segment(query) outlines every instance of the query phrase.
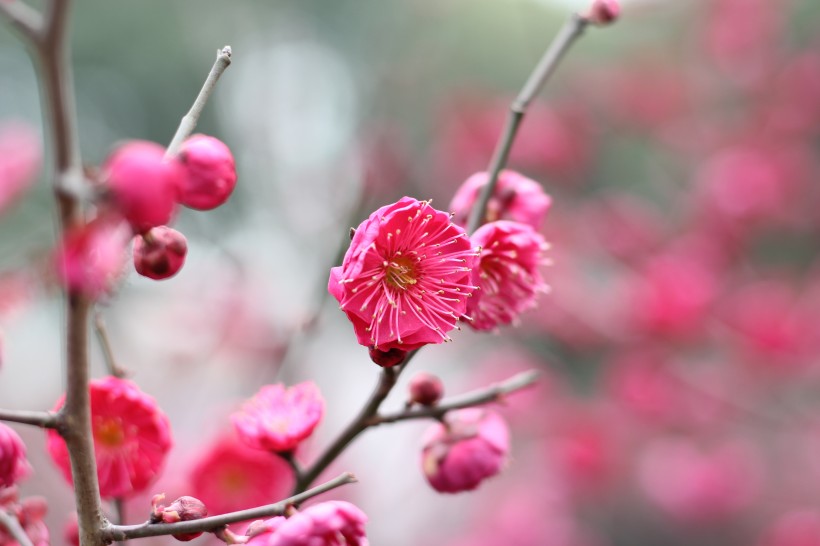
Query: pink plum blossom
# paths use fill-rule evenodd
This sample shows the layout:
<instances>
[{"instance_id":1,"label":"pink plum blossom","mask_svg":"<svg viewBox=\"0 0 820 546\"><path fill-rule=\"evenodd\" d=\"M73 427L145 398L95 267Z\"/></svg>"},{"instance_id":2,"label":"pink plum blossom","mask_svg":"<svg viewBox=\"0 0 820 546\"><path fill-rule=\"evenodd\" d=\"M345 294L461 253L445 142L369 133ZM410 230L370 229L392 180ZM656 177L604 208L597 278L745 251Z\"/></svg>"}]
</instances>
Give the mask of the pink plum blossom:
<instances>
[{"instance_id":1,"label":"pink plum blossom","mask_svg":"<svg viewBox=\"0 0 820 546\"><path fill-rule=\"evenodd\" d=\"M311 382L304 382L287 388L282 384L264 385L255 396L244 404L241 410L233 414L231 418L238 436L244 443L253 448L276 452L293 452L303 440L310 436L324 414L324 401L316 385Z\"/></svg>"},{"instance_id":2,"label":"pink plum blossom","mask_svg":"<svg viewBox=\"0 0 820 546\"><path fill-rule=\"evenodd\" d=\"M113 377L106 377L89 382L92 428L100 491L102 498L114 498L130 496L143 490L159 476L172 445L169 420L159 407L154 399L144 393L131 381ZM55 430L48 430L47 447L50 455L68 481L72 481L68 450L64 440ZM57 412L63 405L66 397L62 396L55 406Z\"/></svg>"},{"instance_id":3,"label":"pink plum blossom","mask_svg":"<svg viewBox=\"0 0 820 546\"><path fill-rule=\"evenodd\" d=\"M538 269L544 262L543 253L548 247L543 237L529 225L517 222L500 220L483 225L470 237L474 245L481 247L479 263L473 270L473 283L479 288L468 302L467 311L470 326L477 330L489 330L512 323L523 312L536 306L536 296L548 289Z\"/></svg>"},{"instance_id":4,"label":"pink plum blossom","mask_svg":"<svg viewBox=\"0 0 820 546\"><path fill-rule=\"evenodd\" d=\"M235 187L237 178L233 155L228 147L221 141L211 136L196 134L187 139L183 144L180 151L179 160L185 168L185 174L180 189L179 202L188 207L199 210L211 210L221 205L227 201Z\"/></svg>"},{"instance_id":5,"label":"pink plum blossom","mask_svg":"<svg viewBox=\"0 0 820 546\"><path fill-rule=\"evenodd\" d=\"M19 435L11 428L4 424L0 423L0 488L11 487L30 474L31 469L26 458L26 447Z\"/></svg>"},{"instance_id":6,"label":"pink plum blossom","mask_svg":"<svg viewBox=\"0 0 820 546\"><path fill-rule=\"evenodd\" d=\"M331 270L328 288L352 323L359 343L383 351L394 349L409 351L431 343L440 343L450 339L448 335L465 311L474 287L471 283L471 271L476 262L477 254L464 230L452 223L448 214L435 209L427 202L405 197L395 203L378 209L356 229L342 265Z\"/></svg>"},{"instance_id":7,"label":"pink plum blossom","mask_svg":"<svg viewBox=\"0 0 820 546\"><path fill-rule=\"evenodd\" d=\"M129 141L117 148L108 158L103 166L103 181L109 192L114 207L128 222L135 233L143 233L154 227L169 224L175 211L180 188L185 176L184 170L176 160L165 160L165 148L158 144L146 141Z\"/></svg>"},{"instance_id":8,"label":"pink plum blossom","mask_svg":"<svg viewBox=\"0 0 820 546\"><path fill-rule=\"evenodd\" d=\"M288 518L279 516L262 522L255 522L249 529L250 540L246 544L256 546L368 546L369 542L366 536L365 525L368 517L357 507L346 501L328 501L308 507Z\"/></svg>"},{"instance_id":9,"label":"pink plum blossom","mask_svg":"<svg viewBox=\"0 0 820 546\"><path fill-rule=\"evenodd\" d=\"M49 507L43 497L35 496L19 499L17 487L0 488L0 509L18 521L23 531L30 541L32 546L49 546L50 535L44 519ZM9 535L4 525L0 525L0 545L7 546L18 546L18 542Z\"/></svg>"},{"instance_id":10,"label":"pink plum blossom","mask_svg":"<svg viewBox=\"0 0 820 546\"><path fill-rule=\"evenodd\" d=\"M762 536L756 546L820 546L820 513L814 508L804 508L789 511L781 515L769 526L763 531Z\"/></svg>"},{"instance_id":11,"label":"pink plum blossom","mask_svg":"<svg viewBox=\"0 0 820 546\"><path fill-rule=\"evenodd\" d=\"M40 138L36 131L27 124L20 122L3 122L0 126L0 212L4 211L11 205L31 186L40 167L42 154Z\"/></svg>"},{"instance_id":12,"label":"pink plum blossom","mask_svg":"<svg viewBox=\"0 0 820 546\"><path fill-rule=\"evenodd\" d=\"M509 433L506 423L497 413L481 408L470 408L462 410L448 412L446 419L447 426L437 423L431 426L424 435L421 462L423 471L428 482L438 492L453 493L476 489L482 481L499 473L506 462L509 449Z\"/></svg>"},{"instance_id":13,"label":"pink plum blossom","mask_svg":"<svg viewBox=\"0 0 820 546\"><path fill-rule=\"evenodd\" d=\"M138 235L134 238L133 259L135 268L138 274L156 280L166 279L174 276L181 269L184 264L187 253L187 240L182 233L166 226L156 226L142 235Z\"/></svg>"},{"instance_id":14,"label":"pink plum blossom","mask_svg":"<svg viewBox=\"0 0 820 546\"><path fill-rule=\"evenodd\" d=\"M514 171L504 170L499 173L496 185L488 203L486 215L482 223L500 220L511 220L527 224L539 231L544 218L552 203L551 197L545 193L540 184ZM455 224L466 226L470 215L488 181L489 172L478 172L467 179L456 192L449 206L453 212Z\"/></svg>"},{"instance_id":15,"label":"pink plum blossom","mask_svg":"<svg viewBox=\"0 0 820 546\"><path fill-rule=\"evenodd\" d=\"M291 468L284 460L269 453L248 447L231 433L218 437L215 441L199 450L198 455L192 463L189 477L190 487L188 493L201 500L208 508L210 513L214 515L270 504L287 496L294 482Z\"/></svg>"}]
</instances>

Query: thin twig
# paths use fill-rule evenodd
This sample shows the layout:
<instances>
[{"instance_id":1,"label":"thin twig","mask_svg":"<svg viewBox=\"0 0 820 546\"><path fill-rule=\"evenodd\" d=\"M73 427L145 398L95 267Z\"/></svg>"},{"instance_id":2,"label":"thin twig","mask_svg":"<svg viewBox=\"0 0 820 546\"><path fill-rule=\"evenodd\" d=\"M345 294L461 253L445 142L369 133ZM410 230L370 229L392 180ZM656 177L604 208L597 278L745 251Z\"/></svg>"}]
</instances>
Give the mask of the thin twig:
<instances>
[{"instance_id":1,"label":"thin twig","mask_svg":"<svg viewBox=\"0 0 820 546\"><path fill-rule=\"evenodd\" d=\"M56 413L50 412L22 410L18 410L0 409L0 421L4 421L36 426L43 428L56 428L58 425L58 418Z\"/></svg>"},{"instance_id":2,"label":"thin twig","mask_svg":"<svg viewBox=\"0 0 820 546\"><path fill-rule=\"evenodd\" d=\"M14 540L21 546L33 546L30 539L20 524L17 518L4 510L0 509L0 526L5 527Z\"/></svg>"},{"instance_id":3,"label":"thin twig","mask_svg":"<svg viewBox=\"0 0 820 546\"><path fill-rule=\"evenodd\" d=\"M20 0L6 0L0 2L0 14L6 17L13 26L27 39L33 43L39 39L43 26L43 19L40 13L25 3Z\"/></svg>"},{"instance_id":4,"label":"thin twig","mask_svg":"<svg viewBox=\"0 0 820 546\"><path fill-rule=\"evenodd\" d=\"M504 130L498 142L488 169L489 177L487 184L483 187L478 201L471 212L467 228L467 233L473 233L484 221L488 204L497 183L498 175L506 164L519 127L531 102L540 91L556 68L564 55L577 38L581 36L588 23L586 19L574 13L563 26L546 51L510 107Z\"/></svg>"},{"instance_id":5,"label":"thin twig","mask_svg":"<svg viewBox=\"0 0 820 546\"><path fill-rule=\"evenodd\" d=\"M177 155L184 140L191 135L197 124L200 116L218 80L227 67L231 64L232 58L232 52L231 47L227 45L217 52L217 57L200 91L188 113L182 119L173 138L166 151L166 157L172 157Z\"/></svg>"},{"instance_id":6,"label":"thin twig","mask_svg":"<svg viewBox=\"0 0 820 546\"><path fill-rule=\"evenodd\" d=\"M128 374L124 369L118 366L114 357L107 330L101 313L98 310L94 315L94 327L103 355L106 367L110 375L119 378L125 378Z\"/></svg>"},{"instance_id":7,"label":"thin twig","mask_svg":"<svg viewBox=\"0 0 820 546\"><path fill-rule=\"evenodd\" d=\"M395 385L400 374L418 352L417 349L409 352L405 360L401 365L391 368L384 368L381 373L376 387L357 416L324 451L313 464L302 471L302 479L297 481L294 491L296 493L303 491L336 459L357 436L369 427L369 422L377 413L380 407Z\"/></svg>"},{"instance_id":8,"label":"thin twig","mask_svg":"<svg viewBox=\"0 0 820 546\"><path fill-rule=\"evenodd\" d=\"M127 526L119 525L108 525L103 532L103 538L108 542L174 534L184 534L200 532L212 532L226 525L243 521L265 518L284 514L288 507L296 506L311 498L344 485L356 482L355 476L350 473L344 473L336 478L316 487L273 504L263 506L200 519L173 523L152 523L148 522L138 525Z\"/></svg>"},{"instance_id":9,"label":"thin twig","mask_svg":"<svg viewBox=\"0 0 820 546\"><path fill-rule=\"evenodd\" d=\"M520 373L502 382L483 389L478 390L434 406L406 410L390 414L376 415L367 422L367 426L371 427L383 424L415 419L425 419L429 418L440 419L448 412L453 410L489 404L502 401L506 395L533 385L537 381L539 374L535 369Z\"/></svg>"}]
</instances>

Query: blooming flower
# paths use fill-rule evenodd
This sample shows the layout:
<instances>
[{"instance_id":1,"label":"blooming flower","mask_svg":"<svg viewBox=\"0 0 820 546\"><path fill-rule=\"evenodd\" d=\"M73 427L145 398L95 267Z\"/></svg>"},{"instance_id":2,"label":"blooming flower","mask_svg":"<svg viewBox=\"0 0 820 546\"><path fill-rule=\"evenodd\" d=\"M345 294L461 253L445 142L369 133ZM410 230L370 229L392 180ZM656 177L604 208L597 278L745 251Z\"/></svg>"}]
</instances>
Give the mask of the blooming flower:
<instances>
[{"instance_id":1,"label":"blooming flower","mask_svg":"<svg viewBox=\"0 0 820 546\"><path fill-rule=\"evenodd\" d=\"M293 484L292 472L288 464L279 457L248 447L231 434L220 437L209 447L205 448L198 460L194 462L189 477L191 495L201 500L209 508L209 513L216 515L272 503L286 497Z\"/></svg>"},{"instance_id":2,"label":"blooming flower","mask_svg":"<svg viewBox=\"0 0 820 546\"><path fill-rule=\"evenodd\" d=\"M439 492L452 493L475 489L485 479L498 473L506 461L509 448L509 434L507 426L503 419L495 413L482 408L470 408L462 410L449 412L446 417L447 427L440 423L434 424L424 435L421 461L424 474L431 486Z\"/></svg>"},{"instance_id":3,"label":"blooming flower","mask_svg":"<svg viewBox=\"0 0 820 546\"><path fill-rule=\"evenodd\" d=\"M368 546L365 528L367 517L357 506L344 501L328 501L308 507L288 518L277 517L261 522L255 522L249 529L250 539L247 544L254 546Z\"/></svg>"},{"instance_id":4,"label":"blooming flower","mask_svg":"<svg viewBox=\"0 0 820 546\"><path fill-rule=\"evenodd\" d=\"M0 423L0 488L11 487L27 476L30 472L30 467L26 458L26 447L22 440L16 432L5 424Z\"/></svg>"},{"instance_id":5,"label":"blooming flower","mask_svg":"<svg viewBox=\"0 0 820 546\"><path fill-rule=\"evenodd\" d=\"M488 203L484 223L499 220L511 220L531 225L535 230L539 230L543 220L552 203L551 197L544 192L540 184L514 171L504 170L499 173L496 185ZM489 172L479 172L468 178L457 191L449 205L454 214L454 223L463 226L467 224L470 214L489 178Z\"/></svg>"},{"instance_id":6,"label":"blooming flower","mask_svg":"<svg viewBox=\"0 0 820 546\"><path fill-rule=\"evenodd\" d=\"M233 414L231 418L240 440L251 447L276 452L292 452L306 438L312 433L324 414L324 401L316 385L311 382L304 382L286 389L283 384L266 385L250 400L243 405L242 410Z\"/></svg>"},{"instance_id":7,"label":"blooming flower","mask_svg":"<svg viewBox=\"0 0 820 546\"><path fill-rule=\"evenodd\" d=\"M101 496L105 498L124 497L140 491L150 485L160 473L172 444L169 420L153 399L139 390L133 382L115 377L107 377L89 382L93 438ZM49 453L68 481L72 482L68 450L62 437L55 430L49 430L47 446ZM55 411L59 410L64 402L64 395L55 406Z\"/></svg>"},{"instance_id":8,"label":"blooming flower","mask_svg":"<svg viewBox=\"0 0 820 546\"><path fill-rule=\"evenodd\" d=\"M468 299L475 287L470 283L470 273L477 255L463 229L451 223L448 214L434 209L426 202L404 197L395 203L378 209L356 229L342 265L331 270L328 288L352 323L360 344L386 351L394 348L409 351L430 343L440 343L450 339L447 334L465 312Z\"/></svg>"},{"instance_id":9,"label":"blooming flower","mask_svg":"<svg viewBox=\"0 0 820 546\"><path fill-rule=\"evenodd\" d=\"M482 226L470 237L474 244L482 247L478 266L473 269L473 281L479 288L468 303L467 314L471 319L470 326L477 330L490 330L500 325L509 324L524 311L535 306L537 293L548 290L538 269L543 262L542 254L548 247L543 238L530 225L509 221L495 221Z\"/></svg>"},{"instance_id":10,"label":"blooming flower","mask_svg":"<svg viewBox=\"0 0 820 546\"><path fill-rule=\"evenodd\" d=\"M217 207L226 202L235 187L237 179L234 160L230 149L222 142L214 137L198 134L190 137L184 142L180 151L179 160L185 167L186 174L180 188L179 202L188 207L199 210L209 210Z\"/></svg>"},{"instance_id":11,"label":"blooming flower","mask_svg":"<svg viewBox=\"0 0 820 546\"><path fill-rule=\"evenodd\" d=\"M19 499L17 487L11 487L0 490L0 509L17 520L21 528L30 541L32 546L49 546L49 532L44 520L48 508L46 500L42 497L35 496ZM0 525L0 545L7 546L18 546L18 542L10 534L4 525Z\"/></svg>"}]
</instances>

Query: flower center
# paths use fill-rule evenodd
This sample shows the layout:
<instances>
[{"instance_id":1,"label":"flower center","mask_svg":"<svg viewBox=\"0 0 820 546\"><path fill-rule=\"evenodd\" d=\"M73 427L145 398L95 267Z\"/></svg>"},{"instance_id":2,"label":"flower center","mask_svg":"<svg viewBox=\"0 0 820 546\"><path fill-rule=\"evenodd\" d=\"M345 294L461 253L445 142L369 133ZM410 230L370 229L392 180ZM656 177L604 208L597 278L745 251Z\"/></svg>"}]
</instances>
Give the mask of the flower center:
<instances>
[{"instance_id":1,"label":"flower center","mask_svg":"<svg viewBox=\"0 0 820 546\"><path fill-rule=\"evenodd\" d=\"M120 420L116 418L112 418L103 420L97 423L95 429L95 439L101 444L107 447L117 447L123 445L125 438L125 433Z\"/></svg>"},{"instance_id":2,"label":"flower center","mask_svg":"<svg viewBox=\"0 0 820 546\"><path fill-rule=\"evenodd\" d=\"M406 290L409 285L413 285L417 283L416 272L413 262L408 258L403 256L397 256L387 263L385 274L385 278L388 284L401 290Z\"/></svg>"}]
</instances>

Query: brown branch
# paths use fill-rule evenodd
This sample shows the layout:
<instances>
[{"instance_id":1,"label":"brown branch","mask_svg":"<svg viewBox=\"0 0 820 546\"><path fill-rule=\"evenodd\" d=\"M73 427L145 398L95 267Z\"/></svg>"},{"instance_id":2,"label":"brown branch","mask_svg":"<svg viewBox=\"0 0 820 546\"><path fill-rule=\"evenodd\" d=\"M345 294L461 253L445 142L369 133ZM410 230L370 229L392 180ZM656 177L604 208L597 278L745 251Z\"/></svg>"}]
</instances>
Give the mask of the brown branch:
<instances>
[{"instance_id":1,"label":"brown branch","mask_svg":"<svg viewBox=\"0 0 820 546\"><path fill-rule=\"evenodd\" d=\"M459 397L431 407L425 407L414 409L410 409L390 414L380 415L375 415L367 422L367 426L371 427L394 422L416 419L440 419L448 412L453 410L489 404L502 401L506 395L533 385L537 381L539 374L535 369L520 373L502 382L483 389L477 390Z\"/></svg>"},{"instance_id":2,"label":"brown branch","mask_svg":"<svg viewBox=\"0 0 820 546\"><path fill-rule=\"evenodd\" d=\"M103 539L107 542L127 540L131 539L184 533L213 532L229 524L244 521L283 515L289 507L298 505L311 498L344 485L356 482L355 476L350 473L344 473L336 478L316 487L273 504L245 510L194 520L171 523L152 523L148 522L138 525L127 526L119 525L108 525L103 532Z\"/></svg>"},{"instance_id":3,"label":"brown branch","mask_svg":"<svg viewBox=\"0 0 820 546\"><path fill-rule=\"evenodd\" d=\"M4 510L0 509L0 526L5 527L14 540L21 546L33 546L30 539L15 516L9 513Z\"/></svg>"},{"instance_id":4,"label":"brown branch","mask_svg":"<svg viewBox=\"0 0 820 546\"><path fill-rule=\"evenodd\" d=\"M298 493L305 490L346 448L358 435L369 427L369 422L377 413L380 407L395 385L400 374L407 366L419 349L409 352L405 360L401 365L391 368L382 369L379 379L378 384L357 416L324 451L312 465L302 471L301 479L297 479L294 492Z\"/></svg>"},{"instance_id":5,"label":"brown branch","mask_svg":"<svg viewBox=\"0 0 820 546\"><path fill-rule=\"evenodd\" d=\"M16 410L0 409L0 421L4 421L36 426L43 428L57 428L58 424L58 418L56 413L51 412L20 410Z\"/></svg>"},{"instance_id":6,"label":"brown branch","mask_svg":"<svg viewBox=\"0 0 820 546\"><path fill-rule=\"evenodd\" d=\"M0 0L0 13L27 39L32 43L38 40L43 27L43 19L40 13L25 3L20 0Z\"/></svg>"},{"instance_id":7,"label":"brown branch","mask_svg":"<svg viewBox=\"0 0 820 546\"><path fill-rule=\"evenodd\" d=\"M118 378L124 378L128 376L127 372L116 363L105 323L100 312L98 310L94 315L94 329L98 339L103 355L105 364L109 374Z\"/></svg>"},{"instance_id":8,"label":"brown branch","mask_svg":"<svg viewBox=\"0 0 820 546\"><path fill-rule=\"evenodd\" d=\"M519 127L531 102L540 91L557 67L560 61L569 48L582 33L588 24L588 20L574 13L555 37L510 107L504 130L499 140L488 168L489 178L481 193L478 201L471 212L466 232L473 233L485 220L487 206L495 188L499 174L506 164Z\"/></svg>"},{"instance_id":9,"label":"brown branch","mask_svg":"<svg viewBox=\"0 0 820 546\"><path fill-rule=\"evenodd\" d=\"M215 86L222 74L232 62L232 52L231 47L227 45L217 52L217 57L200 91L188 113L183 117L171 142L168 146L166 152L166 157L172 157L177 155L182 144L187 137L191 135L197 124L200 116Z\"/></svg>"}]
</instances>

